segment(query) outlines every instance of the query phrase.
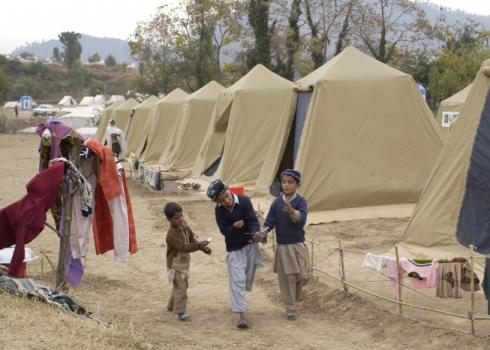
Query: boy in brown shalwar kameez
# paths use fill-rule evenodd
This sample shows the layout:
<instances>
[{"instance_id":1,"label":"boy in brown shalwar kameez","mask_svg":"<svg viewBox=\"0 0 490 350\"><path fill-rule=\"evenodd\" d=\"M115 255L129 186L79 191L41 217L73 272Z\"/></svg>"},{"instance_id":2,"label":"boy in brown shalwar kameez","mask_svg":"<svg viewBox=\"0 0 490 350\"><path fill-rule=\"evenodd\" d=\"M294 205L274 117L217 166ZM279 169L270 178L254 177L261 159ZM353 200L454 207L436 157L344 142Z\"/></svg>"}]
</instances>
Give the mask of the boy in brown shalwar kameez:
<instances>
[{"instance_id":1,"label":"boy in brown shalwar kameez","mask_svg":"<svg viewBox=\"0 0 490 350\"><path fill-rule=\"evenodd\" d=\"M276 198L272 204L261 232L266 230L269 231L276 227L276 238L277 246L275 256L274 272L278 274L279 285L283 304L286 310L287 319L293 321L297 318L296 310L302 291L302 287L309 281L310 275L310 269L308 249L305 244L305 234L304 227L306 223L307 215L307 201L295 192L301 186L301 174L297 171L293 169L287 169L281 173L281 184L283 195Z\"/></svg>"},{"instance_id":2,"label":"boy in brown shalwar kameez","mask_svg":"<svg viewBox=\"0 0 490 350\"><path fill-rule=\"evenodd\" d=\"M168 310L178 314L179 320L184 321L190 317L186 312L187 300L187 293L190 262L190 253L200 250L209 255L213 252L207 247L208 241L197 241L195 236L191 229L187 226L183 218L183 211L180 205L174 202L170 202L164 208L164 212L170 224L166 239L167 247L167 273L169 281L173 285L172 292L167 307Z\"/></svg>"}]
</instances>

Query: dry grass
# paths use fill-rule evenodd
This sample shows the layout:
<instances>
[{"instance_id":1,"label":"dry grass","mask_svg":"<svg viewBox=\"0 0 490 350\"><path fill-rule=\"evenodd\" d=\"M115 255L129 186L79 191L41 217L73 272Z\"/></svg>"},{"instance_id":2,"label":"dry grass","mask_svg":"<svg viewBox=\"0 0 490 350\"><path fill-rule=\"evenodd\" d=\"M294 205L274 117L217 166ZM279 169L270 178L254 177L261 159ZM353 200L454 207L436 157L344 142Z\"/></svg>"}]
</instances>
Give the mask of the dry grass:
<instances>
[{"instance_id":1,"label":"dry grass","mask_svg":"<svg viewBox=\"0 0 490 350\"><path fill-rule=\"evenodd\" d=\"M145 339L140 332L135 332L132 325L119 325L115 323L112 328L94 320L72 314L59 308L34 300L19 297L0 292L0 349L28 349L128 349L150 349L151 345L147 343Z\"/></svg>"}]
</instances>

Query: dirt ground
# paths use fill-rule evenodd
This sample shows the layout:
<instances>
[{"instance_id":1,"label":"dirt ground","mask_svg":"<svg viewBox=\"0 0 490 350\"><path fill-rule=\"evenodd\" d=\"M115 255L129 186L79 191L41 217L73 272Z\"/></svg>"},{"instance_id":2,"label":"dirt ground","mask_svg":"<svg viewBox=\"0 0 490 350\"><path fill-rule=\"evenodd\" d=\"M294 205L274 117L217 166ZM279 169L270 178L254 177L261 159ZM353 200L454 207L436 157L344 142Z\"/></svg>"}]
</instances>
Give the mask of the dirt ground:
<instances>
[{"instance_id":1,"label":"dirt ground","mask_svg":"<svg viewBox=\"0 0 490 350\"><path fill-rule=\"evenodd\" d=\"M305 287L296 322L287 321L281 304L277 278L272 271L272 259L265 250L266 267L257 271L253 291L247 295L249 319L251 326L247 331L236 328L237 315L232 313L229 299L224 240L217 229L213 213L213 205L203 194L178 189L175 182L167 181L162 192L152 192L132 180L128 180L136 227L139 251L126 263L115 262L111 252L96 257L92 240L85 261L85 275L77 287L71 288L69 293L79 303L105 320L133 327L146 335L152 349L201 348L228 349L281 349L288 348L301 349L457 349L488 349L490 345L490 321L476 321L477 338L463 332L471 330L469 319L455 319L442 315L404 308L404 316L398 315L398 306L350 289L345 294L341 283L316 271L314 280ZM169 201L176 201L183 205L186 221L201 238L213 236L211 257L198 252L192 256L188 311L192 318L187 322L180 322L175 315L166 311L166 303L171 289L166 279L165 250L165 235L168 225L161 209ZM335 247L339 238L344 247L372 253L384 253L391 249L401 238L408 219L376 219L333 223L307 227L307 238ZM21 198L25 193L25 185L36 174L38 167L38 136L0 135L0 209ZM385 276L360 267L363 255L346 252L345 259L347 280L361 287L391 298L391 284ZM462 299L435 299L435 289L420 290L416 293L406 288L404 301L465 315L470 305L468 292ZM339 255L333 249L323 246L313 249L314 266L337 276L339 267ZM46 229L28 246L40 255L43 250L52 262L56 262L59 242L55 234ZM41 258L28 264L28 277L41 279ZM55 277L53 271L45 260L43 283L53 286ZM487 310L483 294L476 297L478 316L486 316ZM22 329L10 331L22 338ZM266 247L269 251L273 248L270 243Z\"/></svg>"}]
</instances>

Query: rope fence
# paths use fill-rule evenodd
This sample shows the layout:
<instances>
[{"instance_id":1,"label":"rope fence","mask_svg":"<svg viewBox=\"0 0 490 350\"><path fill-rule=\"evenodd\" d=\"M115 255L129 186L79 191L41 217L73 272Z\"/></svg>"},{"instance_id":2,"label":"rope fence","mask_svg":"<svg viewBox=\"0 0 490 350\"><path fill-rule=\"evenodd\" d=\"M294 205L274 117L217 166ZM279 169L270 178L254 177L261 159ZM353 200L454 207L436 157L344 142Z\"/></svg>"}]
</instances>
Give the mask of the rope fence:
<instances>
[{"instance_id":1,"label":"rope fence","mask_svg":"<svg viewBox=\"0 0 490 350\"><path fill-rule=\"evenodd\" d=\"M306 239L305 244L311 245L310 259L312 271L312 275L316 272L329 277L342 283L343 288L345 292L349 292L349 287L367 294L374 297L393 304L398 304L399 308L399 314L403 316L403 307L405 307L422 310L462 319L469 319L471 331L467 332L462 330L457 330L475 335L475 321L490 320L490 316L482 317L478 317L474 315L487 307L485 306L475 311L475 292L474 269L474 262L483 267L476 259L474 255L474 246L470 245L470 255L464 258L469 260L471 270L470 279L470 294L469 309L467 315L463 314L409 303L402 301L401 294L401 287L406 288L449 308L455 308L456 306L447 305L439 300L426 295L412 288L403 282L404 278L401 274L398 251L398 246L395 246L395 252L398 278L397 283L398 300L394 300L381 295L348 281L346 277L346 270L344 260L346 256L344 252L366 255L367 253L358 250L343 248L340 240L338 240L338 246L334 246ZM337 272L338 276L318 267L319 262L328 262ZM272 252L268 249L264 247L262 248L273 256L275 253L275 233L273 229L269 236L272 240ZM336 252L339 252L338 261L338 266L328 259ZM378 271L378 272L392 282L392 279L385 274ZM315 254L315 250L319 251L322 256L318 257ZM363 263L357 259L347 256L358 263ZM324 252L321 247L330 249L326 252ZM257 216L262 216L259 212ZM369 281L372 282L381 282L379 281Z\"/></svg>"}]
</instances>

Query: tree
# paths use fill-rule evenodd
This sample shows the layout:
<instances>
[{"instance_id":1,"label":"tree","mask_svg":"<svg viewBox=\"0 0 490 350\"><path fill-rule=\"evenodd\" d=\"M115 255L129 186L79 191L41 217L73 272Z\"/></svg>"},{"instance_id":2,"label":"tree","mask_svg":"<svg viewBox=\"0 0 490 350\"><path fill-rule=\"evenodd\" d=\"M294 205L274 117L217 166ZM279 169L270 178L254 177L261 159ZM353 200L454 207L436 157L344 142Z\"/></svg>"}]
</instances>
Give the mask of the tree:
<instances>
[{"instance_id":1,"label":"tree","mask_svg":"<svg viewBox=\"0 0 490 350\"><path fill-rule=\"evenodd\" d=\"M73 32L63 32L58 35L60 41L64 47L64 52L61 54L64 60L64 65L67 66L69 71L71 71L73 63L80 59L81 54L82 50L82 47L79 41L81 34Z\"/></svg>"},{"instance_id":2,"label":"tree","mask_svg":"<svg viewBox=\"0 0 490 350\"><path fill-rule=\"evenodd\" d=\"M25 59L28 57L34 56L34 54L26 52L25 50L24 52L20 54L21 57Z\"/></svg>"},{"instance_id":3,"label":"tree","mask_svg":"<svg viewBox=\"0 0 490 350\"><path fill-rule=\"evenodd\" d=\"M102 61L101 60L101 59L98 53L93 54L95 55L89 56L88 57L88 62L93 63Z\"/></svg>"},{"instance_id":4,"label":"tree","mask_svg":"<svg viewBox=\"0 0 490 350\"><path fill-rule=\"evenodd\" d=\"M115 57L111 54L109 54L105 59L105 63L106 67L115 67L117 63Z\"/></svg>"},{"instance_id":5,"label":"tree","mask_svg":"<svg viewBox=\"0 0 490 350\"><path fill-rule=\"evenodd\" d=\"M6 78L4 74L2 69L0 67L0 103L3 103L11 99L11 90L12 86Z\"/></svg>"},{"instance_id":6,"label":"tree","mask_svg":"<svg viewBox=\"0 0 490 350\"><path fill-rule=\"evenodd\" d=\"M59 62L61 61L61 59L60 52L58 47L54 47L53 52L53 58Z\"/></svg>"},{"instance_id":7,"label":"tree","mask_svg":"<svg viewBox=\"0 0 490 350\"><path fill-rule=\"evenodd\" d=\"M269 26L269 1L265 0L250 0L248 7L248 12L249 22L253 30L255 42L252 50L249 55L247 64L250 70L252 68L257 64L261 64L268 68L271 68L271 38Z\"/></svg>"},{"instance_id":8,"label":"tree","mask_svg":"<svg viewBox=\"0 0 490 350\"><path fill-rule=\"evenodd\" d=\"M73 89L77 90L77 95L80 95L80 93L85 85L85 80L87 76L87 71L80 60L77 60L72 63L71 69L69 72L69 80L70 84Z\"/></svg>"},{"instance_id":9,"label":"tree","mask_svg":"<svg viewBox=\"0 0 490 350\"><path fill-rule=\"evenodd\" d=\"M432 39L434 35L434 29L426 18L424 10L420 10L415 2L403 0L360 0L358 8L354 11L355 15L356 28L355 32L357 37L368 52L375 58L383 63L387 63L391 61L396 49L401 46L409 46L417 42L428 41Z\"/></svg>"},{"instance_id":10,"label":"tree","mask_svg":"<svg viewBox=\"0 0 490 350\"><path fill-rule=\"evenodd\" d=\"M451 96L471 83L475 77L483 61L490 57L490 47L489 42L490 36L490 32L482 29L477 25L471 22L463 24L458 23L454 26L447 28L444 39L445 43L442 50L437 54L436 59L429 72L429 82L427 90L432 97L431 106L436 109L440 101Z\"/></svg>"},{"instance_id":11,"label":"tree","mask_svg":"<svg viewBox=\"0 0 490 350\"><path fill-rule=\"evenodd\" d=\"M89 95L93 96L96 95L104 94L105 92L105 87L104 82L103 82L99 80L95 80L91 82L89 86Z\"/></svg>"},{"instance_id":12,"label":"tree","mask_svg":"<svg viewBox=\"0 0 490 350\"><path fill-rule=\"evenodd\" d=\"M300 4L301 6L301 0L293 0L291 4L291 8L290 13L288 20L289 24L289 29L287 35L286 43L287 53L287 61L285 75L284 77L289 80L294 80L295 75L295 71L294 67L295 63L296 55L300 47L300 32L298 23L301 15L302 14Z\"/></svg>"},{"instance_id":13,"label":"tree","mask_svg":"<svg viewBox=\"0 0 490 350\"><path fill-rule=\"evenodd\" d=\"M343 48L344 50L346 40L348 35L350 31L350 22L349 22L352 11L357 0L350 0L347 4L347 8L342 26L341 30L339 34L336 47L335 56L342 52Z\"/></svg>"}]
</instances>

